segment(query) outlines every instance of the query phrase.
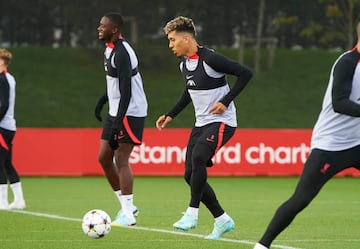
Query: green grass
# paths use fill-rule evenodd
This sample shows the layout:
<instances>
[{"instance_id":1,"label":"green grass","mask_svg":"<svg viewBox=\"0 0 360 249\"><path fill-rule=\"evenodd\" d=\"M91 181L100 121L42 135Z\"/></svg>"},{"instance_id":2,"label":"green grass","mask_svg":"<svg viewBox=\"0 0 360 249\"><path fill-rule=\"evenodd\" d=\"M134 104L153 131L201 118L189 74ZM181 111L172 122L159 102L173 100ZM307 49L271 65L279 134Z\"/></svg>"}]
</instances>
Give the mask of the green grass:
<instances>
[{"instance_id":1,"label":"green grass","mask_svg":"<svg viewBox=\"0 0 360 249\"><path fill-rule=\"evenodd\" d=\"M9 69L17 79L17 91L16 114L18 127L99 127L103 125L94 119L94 108L98 98L105 92L105 79L102 58L103 48L93 49L78 48L74 49L67 48L55 49L47 47L10 48L14 55L14 59ZM261 74L255 76L236 100L239 128L312 128L316 120L328 80L331 66L340 52L330 52L322 50L312 50L296 51L277 49L273 68L268 70L263 66ZM158 116L168 111L178 99L183 91L184 87L178 67L177 60L168 48L166 42L157 44L149 44L145 42L136 48L140 62L140 67L149 104L148 115L145 123L146 127L153 127ZM193 107L189 105L168 127L192 127L194 123ZM253 52L250 48L246 50L244 64L253 68ZM237 59L237 50L220 48L217 50L235 60ZM266 51L263 51L263 65L266 62ZM230 77L230 86L234 82L234 78ZM106 115L107 105L101 114Z\"/></svg>"},{"instance_id":2,"label":"green grass","mask_svg":"<svg viewBox=\"0 0 360 249\"><path fill-rule=\"evenodd\" d=\"M277 207L292 194L298 178L210 178L209 181L216 191L219 199L225 209L233 218L236 223L236 230L223 237L235 241L207 241L200 237L186 236L182 234L172 234L172 223L181 217L181 212L185 210L189 200L189 190L182 178L135 177L135 203L140 211L137 229L130 229L114 227L107 237L97 240L86 238L81 229L80 219L89 209L98 208L105 210L113 217L118 210L117 202L104 177L54 178L23 177L22 179L27 206L26 212L56 215L77 219L75 221L35 216L31 213L19 213L8 211L0 211L1 228L0 239L1 248L42 248L46 249L110 248L152 248L156 249L181 248L205 248L209 249L230 248L252 249L252 245L240 242L244 240L255 242L261 235ZM274 245L280 245L306 249L359 249L360 227L358 184L358 178L337 178L331 180L317 197L274 242ZM198 227L186 234L205 235L212 231L213 220L208 211L201 205Z\"/></svg>"}]
</instances>

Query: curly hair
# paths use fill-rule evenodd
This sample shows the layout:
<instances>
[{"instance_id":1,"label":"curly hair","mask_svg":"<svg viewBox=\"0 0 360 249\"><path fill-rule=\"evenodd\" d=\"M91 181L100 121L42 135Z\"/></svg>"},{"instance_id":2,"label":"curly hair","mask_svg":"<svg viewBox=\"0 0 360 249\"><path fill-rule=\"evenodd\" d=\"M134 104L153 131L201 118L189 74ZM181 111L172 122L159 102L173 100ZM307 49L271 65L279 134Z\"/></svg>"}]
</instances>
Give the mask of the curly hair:
<instances>
[{"instance_id":1,"label":"curly hair","mask_svg":"<svg viewBox=\"0 0 360 249\"><path fill-rule=\"evenodd\" d=\"M163 29L166 35L170 32L173 31L182 32L186 32L192 34L195 38L196 34L195 26L192 19L187 17L181 16L179 16L173 19L174 20L169 21Z\"/></svg>"},{"instance_id":2,"label":"curly hair","mask_svg":"<svg viewBox=\"0 0 360 249\"><path fill-rule=\"evenodd\" d=\"M5 64L8 65L10 64L10 60L11 61L13 56L12 55L8 50L1 48L0 49L0 58L4 60Z\"/></svg>"}]
</instances>

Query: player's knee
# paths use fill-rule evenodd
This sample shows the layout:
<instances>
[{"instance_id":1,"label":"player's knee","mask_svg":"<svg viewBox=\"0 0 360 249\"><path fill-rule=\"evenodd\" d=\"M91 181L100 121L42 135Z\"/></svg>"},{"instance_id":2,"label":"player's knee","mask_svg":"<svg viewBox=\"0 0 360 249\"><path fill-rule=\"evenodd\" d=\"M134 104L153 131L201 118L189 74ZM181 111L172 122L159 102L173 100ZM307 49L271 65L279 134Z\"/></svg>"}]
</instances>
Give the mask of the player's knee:
<instances>
[{"instance_id":1,"label":"player's knee","mask_svg":"<svg viewBox=\"0 0 360 249\"><path fill-rule=\"evenodd\" d=\"M207 160L202 154L198 153L194 154L193 153L192 161L192 165L196 166L195 167L195 168L202 167L202 166L206 167Z\"/></svg>"},{"instance_id":2,"label":"player's knee","mask_svg":"<svg viewBox=\"0 0 360 249\"><path fill-rule=\"evenodd\" d=\"M113 164L112 158L110 158L101 153L98 156L98 161L104 169L105 168L109 166L109 165L112 166Z\"/></svg>"},{"instance_id":3,"label":"player's knee","mask_svg":"<svg viewBox=\"0 0 360 249\"><path fill-rule=\"evenodd\" d=\"M293 195L285 204L291 212L296 213L298 213L308 206L312 199L308 196L304 196L304 195L301 196L297 195Z\"/></svg>"},{"instance_id":4,"label":"player's knee","mask_svg":"<svg viewBox=\"0 0 360 249\"><path fill-rule=\"evenodd\" d=\"M205 145L200 143L196 145L193 150L192 155L191 162L192 160L192 165L196 167L196 168L201 167L206 167L208 161L213 153L212 149L207 145Z\"/></svg>"}]
</instances>

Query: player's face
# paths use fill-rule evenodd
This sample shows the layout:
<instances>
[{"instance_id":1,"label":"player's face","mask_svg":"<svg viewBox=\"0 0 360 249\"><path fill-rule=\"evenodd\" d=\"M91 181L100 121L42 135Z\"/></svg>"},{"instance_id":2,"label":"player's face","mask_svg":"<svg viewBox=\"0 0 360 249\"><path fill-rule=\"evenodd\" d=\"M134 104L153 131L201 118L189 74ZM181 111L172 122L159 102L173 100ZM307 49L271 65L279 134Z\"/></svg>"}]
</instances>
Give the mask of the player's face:
<instances>
[{"instance_id":1,"label":"player's face","mask_svg":"<svg viewBox=\"0 0 360 249\"><path fill-rule=\"evenodd\" d=\"M102 41L108 42L112 41L118 30L115 26L110 20L110 19L106 17L102 17L100 21L100 23L97 29L98 31L98 36L100 40L104 40Z\"/></svg>"},{"instance_id":2,"label":"player's face","mask_svg":"<svg viewBox=\"0 0 360 249\"><path fill-rule=\"evenodd\" d=\"M170 31L167 36L169 41L169 47L177 57L183 56L187 55L187 54L189 47L189 35L186 33L182 32Z\"/></svg>"}]
</instances>

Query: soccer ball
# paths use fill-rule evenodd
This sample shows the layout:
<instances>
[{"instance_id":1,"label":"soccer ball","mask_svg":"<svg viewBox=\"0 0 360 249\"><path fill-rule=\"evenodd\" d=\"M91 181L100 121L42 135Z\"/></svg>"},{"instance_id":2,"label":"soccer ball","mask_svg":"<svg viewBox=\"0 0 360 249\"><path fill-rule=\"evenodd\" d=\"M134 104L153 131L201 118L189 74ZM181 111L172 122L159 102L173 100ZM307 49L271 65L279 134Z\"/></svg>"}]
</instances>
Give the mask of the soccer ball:
<instances>
[{"instance_id":1,"label":"soccer ball","mask_svg":"<svg viewBox=\"0 0 360 249\"><path fill-rule=\"evenodd\" d=\"M111 220L109 216L105 211L98 209L94 209L89 211L84 215L82 223L82 228L84 233L91 238L98 239L96 238L101 238L108 234L110 232L111 228Z\"/></svg>"}]
</instances>

